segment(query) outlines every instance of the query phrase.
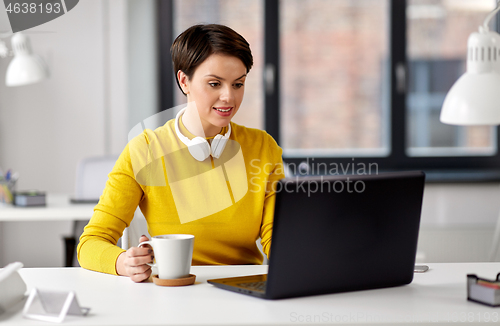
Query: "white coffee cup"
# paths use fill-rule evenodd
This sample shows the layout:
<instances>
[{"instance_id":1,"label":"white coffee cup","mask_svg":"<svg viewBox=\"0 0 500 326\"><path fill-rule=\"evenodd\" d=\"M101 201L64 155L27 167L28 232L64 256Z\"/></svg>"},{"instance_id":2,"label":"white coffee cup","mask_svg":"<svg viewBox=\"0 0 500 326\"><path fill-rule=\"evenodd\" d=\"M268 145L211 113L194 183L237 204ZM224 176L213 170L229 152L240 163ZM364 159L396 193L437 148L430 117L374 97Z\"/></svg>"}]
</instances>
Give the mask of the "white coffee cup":
<instances>
[{"instance_id":1,"label":"white coffee cup","mask_svg":"<svg viewBox=\"0 0 500 326\"><path fill-rule=\"evenodd\" d=\"M141 242L138 247L148 244L152 246L156 262L155 264L147 264L153 267L157 267L159 279L175 279L189 277L191 265L194 241L194 235L184 234L169 234L167 235L154 236L150 241Z\"/></svg>"}]
</instances>

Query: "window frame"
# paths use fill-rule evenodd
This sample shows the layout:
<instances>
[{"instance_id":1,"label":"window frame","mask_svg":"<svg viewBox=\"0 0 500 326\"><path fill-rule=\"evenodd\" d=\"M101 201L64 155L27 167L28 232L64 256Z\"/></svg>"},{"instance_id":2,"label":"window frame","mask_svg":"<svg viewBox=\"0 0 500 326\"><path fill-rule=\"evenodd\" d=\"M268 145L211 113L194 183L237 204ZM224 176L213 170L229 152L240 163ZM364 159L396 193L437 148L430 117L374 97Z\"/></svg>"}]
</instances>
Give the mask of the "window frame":
<instances>
[{"instance_id":1,"label":"window frame","mask_svg":"<svg viewBox=\"0 0 500 326\"><path fill-rule=\"evenodd\" d=\"M343 166L354 163L368 167L371 164L377 166L377 172L414 170L421 170L427 173L427 182L481 182L500 181L500 127L496 127L496 154L491 156L433 156L411 157L406 155L407 133L407 104L406 99L408 86L407 77L405 89L397 89L396 70L402 66L407 73L407 47L399 45L406 44L407 36L406 0L389 0L389 34L390 71L389 118L389 142L390 154L385 157L287 157L283 158L285 162L297 168L301 162L314 162L315 166L330 167L334 165ZM264 0L264 75L264 129L280 144L280 41L280 10L279 6L280 0ZM173 41L173 1L165 1L157 0L159 5L160 65L161 110L173 107L173 89L176 85L173 81L173 72L169 49ZM497 13L496 20L496 30L500 32L500 20ZM320 170L313 174L323 174Z\"/></svg>"}]
</instances>

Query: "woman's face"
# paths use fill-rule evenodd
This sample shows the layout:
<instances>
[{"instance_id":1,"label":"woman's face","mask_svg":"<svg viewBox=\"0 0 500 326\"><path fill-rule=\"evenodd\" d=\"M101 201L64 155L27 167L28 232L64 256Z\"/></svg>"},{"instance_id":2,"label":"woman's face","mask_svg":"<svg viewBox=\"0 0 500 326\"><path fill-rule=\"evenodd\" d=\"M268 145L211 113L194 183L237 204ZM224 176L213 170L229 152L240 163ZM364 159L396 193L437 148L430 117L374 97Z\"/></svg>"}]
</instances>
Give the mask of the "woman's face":
<instances>
[{"instance_id":1,"label":"woman's face","mask_svg":"<svg viewBox=\"0 0 500 326\"><path fill-rule=\"evenodd\" d=\"M216 54L212 54L203 62L199 65L190 80L181 70L178 73L179 82L183 90L187 95L188 102L195 102L204 131L208 134L219 133L221 128L227 126L232 118L238 110L243 99L244 91L244 85L246 77L246 68L241 60L236 57Z\"/></svg>"}]
</instances>

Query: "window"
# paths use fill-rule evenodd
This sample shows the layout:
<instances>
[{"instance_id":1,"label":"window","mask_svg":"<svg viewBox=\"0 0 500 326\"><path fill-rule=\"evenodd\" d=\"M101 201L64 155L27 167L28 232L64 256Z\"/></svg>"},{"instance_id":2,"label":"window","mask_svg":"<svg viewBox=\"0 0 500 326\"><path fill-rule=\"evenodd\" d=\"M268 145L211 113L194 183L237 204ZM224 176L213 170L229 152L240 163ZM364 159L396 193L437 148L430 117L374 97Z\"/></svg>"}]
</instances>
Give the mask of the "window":
<instances>
[{"instance_id":1,"label":"window","mask_svg":"<svg viewBox=\"0 0 500 326\"><path fill-rule=\"evenodd\" d=\"M407 132L409 140L407 152L408 156L455 156L462 155L475 156L492 155L496 154L495 128L481 126L467 127L453 126L440 123L439 118L441 107L447 92L458 78L465 72L467 47L467 38L471 33L476 31L485 18L495 7L495 1L480 1L410 0L407 6L407 51L409 74L409 89L407 98L408 126Z\"/></svg>"},{"instance_id":2,"label":"window","mask_svg":"<svg viewBox=\"0 0 500 326\"><path fill-rule=\"evenodd\" d=\"M348 0L342 1L320 0L268 0L264 1L238 0L175 0L171 10L160 10L160 21L171 22L173 36L192 24L217 22L231 26L250 41L257 65L251 71L253 85L248 86L238 123L267 130L283 148L285 161L299 167L299 163L327 167L322 169L309 169L309 173L327 173L331 163L377 165L377 171L421 169L427 172L444 171L451 173L468 171L476 179L480 170L486 178L500 178L499 134L496 127L460 127L441 124L439 120L441 105L448 90L465 70L467 37L482 24L486 16L495 6L495 0ZM162 56L167 56L172 40L162 39ZM167 79L168 61L162 67L163 80ZM440 180L448 178L446 173L439 175Z\"/></svg>"},{"instance_id":3,"label":"window","mask_svg":"<svg viewBox=\"0 0 500 326\"><path fill-rule=\"evenodd\" d=\"M280 2L280 77L281 85L280 104L280 137L285 156L387 156L389 152L388 123L388 48L388 23L389 5L388 1L375 1L285 0Z\"/></svg>"}]
</instances>

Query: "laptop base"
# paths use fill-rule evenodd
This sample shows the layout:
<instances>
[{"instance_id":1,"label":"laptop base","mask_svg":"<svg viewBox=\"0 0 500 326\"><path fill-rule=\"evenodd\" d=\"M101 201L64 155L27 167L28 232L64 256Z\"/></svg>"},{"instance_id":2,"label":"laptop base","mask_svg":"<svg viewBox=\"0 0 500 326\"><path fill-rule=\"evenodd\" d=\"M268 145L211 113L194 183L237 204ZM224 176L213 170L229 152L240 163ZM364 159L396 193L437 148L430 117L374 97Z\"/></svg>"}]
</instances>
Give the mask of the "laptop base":
<instances>
[{"instance_id":1,"label":"laptop base","mask_svg":"<svg viewBox=\"0 0 500 326\"><path fill-rule=\"evenodd\" d=\"M234 292L245 294L262 298L266 298L265 287L264 290L254 289L248 287L243 283L248 283L267 282L267 274L259 274L257 275L246 276L238 277L227 278L215 279L207 280L207 282L217 287Z\"/></svg>"}]
</instances>

